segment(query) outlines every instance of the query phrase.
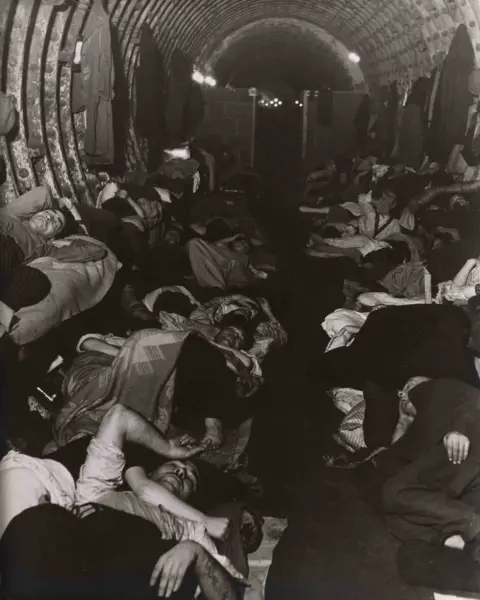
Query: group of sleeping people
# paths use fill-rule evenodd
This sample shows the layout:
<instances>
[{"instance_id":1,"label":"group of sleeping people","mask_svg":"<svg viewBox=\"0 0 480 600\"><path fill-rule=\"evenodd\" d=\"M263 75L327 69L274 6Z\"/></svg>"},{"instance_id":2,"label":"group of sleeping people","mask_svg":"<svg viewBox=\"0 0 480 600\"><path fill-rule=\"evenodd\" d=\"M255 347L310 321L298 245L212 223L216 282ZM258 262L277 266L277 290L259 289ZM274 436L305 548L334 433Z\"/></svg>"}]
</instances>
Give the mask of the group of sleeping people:
<instances>
[{"instance_id":1,"label":"group of sleeping people","mask_svg":"<svg viewBox=\"0 0 480 600\"><path fill-rule=\"evenodd\" d=\"M206 222L196 229L181 221L171 200L154 188L131 194L127 186L110 182L100 194L96 208L53 198L45 186L27 193L27 204L41 206L41 210L21 212L25 197L1 209L1 308L12 311L38 302L50 286L28 262L49 255L62 262L66 245L80 263L99 259L102 248L90 240L101 241L121 262L116 310L126 318L112 335L97 321L99 331L81 329L65 369L61 407L53 417L53 440L40 454L9 441L0 465L0 507L1 595L9 600L87 598L194 598L199 590L204 598L261 598L261 591L248 578L247 554L259 546L262 520L240 501L246 496L240 482L227 471L241 467L254 408L254 395L263 382L262 362L272 347L284 345L287 335L264 298L237 290L264 280L268 273L254 267L249 260L250 240L222 219ZM149 236L155 228L157 236L153 244ZM11 344L0 349L10 353Z\"/></svg>"},{"instance_id":2,"label":"group of sleeping people","mask_svg":"<svg viewBox=\"0 0 480 600\"><path fill-rule=\"evenodd\" d=\"M480 593L480 429L480 398L478 320L480 284L477 200L462 183L456 183L434 165L422 174L405 172L401 165L366 169L360 160L356 166L350 164L342 180L324 172L316 186L309 182L310 205L315 204L314 218L322 217L313 227L308 254L324 259L341 258L337 264L353 282L353 309L364 313L374 307L350 342L314 359L309 373L329 389L344 388L362 391L365 410L362 438L363 449L329 463L346 469L373 463L378 476L374 498L390 530L401 543L398 558L398 570L407 583L457 595ZM414 260L409 250L393 260L397 242L417 248L418 274L412 278ZM374 304L362 304L363 292L384 292ZM360 194L358 202L347 197L353 185ZM398 274L402 268L402 277L386 278L390 269ZM425 266L431 273L433 281L425 281ZM431 286L430 299L425 295L427 285ZM455 195L464 188L465 198ZM336 163L345 168L345 160Z\"/></svg>"}]
</instances>

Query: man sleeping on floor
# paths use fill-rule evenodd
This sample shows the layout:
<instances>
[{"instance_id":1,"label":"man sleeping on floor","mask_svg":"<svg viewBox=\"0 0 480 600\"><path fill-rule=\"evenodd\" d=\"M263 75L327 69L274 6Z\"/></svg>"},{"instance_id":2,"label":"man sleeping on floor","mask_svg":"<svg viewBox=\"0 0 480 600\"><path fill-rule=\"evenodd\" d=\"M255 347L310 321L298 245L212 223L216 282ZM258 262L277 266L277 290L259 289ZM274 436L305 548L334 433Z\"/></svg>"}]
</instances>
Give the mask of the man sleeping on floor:
<instances>
[{"instance_id":1,"label":"man sleeping on floor","mask_svg":"<svg viewBox=\"0 0 480 600\"><path fill-rule=\"evenodd\" d=\"M119 561L129 566L128 555L143 575L127 582L131 589L119 586L114 597L147 597L148 583L156 586L160 577L160 597L168 597L182 586L183 575L194 564L198 582L207 598L237 598L233 580L242 583L249 572L245 554L238 545L241 511L229 509L233 519L207 516L185 502L198 485L198 470L191 462L181 462L200 453L202 449L182 447L177 442L167 441L161 433L135 412L125 407L115 406L106 414L96 435L89 440L74 442L46 459L37 459L11 450L0 462L1 495L2 570L8 598L76 598L75 586L80 582L83 594L95 592L95 597L110 598L122 571L114 572ZM65 522L68 532L82 540L83 548L71 543L66 556L59 555L55 565L48 548L56 546L55 541L64 547L66 532L59 529L48 531L47 549L38 537L34 548L28 548L21 544L27 522L34 531L42 531L43 514ZM151 451L148 459L155 468L150 478L146 477L141 446ZM220 555L211 538L224 542L223 550L229 548L236 567L225 557ZM75 572L62 584L57 582L64 577L63 565L70 561ZM99 554L104 570L94 563L95 551L102 546L107 553ZM125 538L119 534L125 526L132 529L132 536ZM58 505L59 511L45 511L43 504ZM120 491L124 478L134 491ZM215 586L211 587L205 568L215 576ZM97 574L104 578L102 594L95 578ZM180 545L173 547L165 540L179 540ZM39 571L34 559L43 563L44 569ZM147 564L139 564L143 550ZM32 582L25 582L25 574L32 575ZM192 599L191 592L177 597ZM132 574L129 568L124 574L128 579ZM167 553L154 565L162 551ZM171 460L162 464L161 455ZM105 530L110 533L110 539L105 538ZM92 521L97 523L97 527L89 527ZM137 526L127 515L134 516ZM43 597L41 589L49 590Z\"/></svg>"},{"instance_id":2,"label":"man sleeping on floor","mask_svg":"<svg viewBox=\"0 0 480 600\"><path fill-rule=\"evenodd\" d=\"M409 583L439 590L460 593L480 593L480 393L477 388L455 379L434 379L417 384L408 393L408 400L416 414L412 424L405 434L382 458L384 473L392 474L383 486L382 507L389 528L402 543L399 555L399 567L401 574Z\"/></svg>"}]
</instances>

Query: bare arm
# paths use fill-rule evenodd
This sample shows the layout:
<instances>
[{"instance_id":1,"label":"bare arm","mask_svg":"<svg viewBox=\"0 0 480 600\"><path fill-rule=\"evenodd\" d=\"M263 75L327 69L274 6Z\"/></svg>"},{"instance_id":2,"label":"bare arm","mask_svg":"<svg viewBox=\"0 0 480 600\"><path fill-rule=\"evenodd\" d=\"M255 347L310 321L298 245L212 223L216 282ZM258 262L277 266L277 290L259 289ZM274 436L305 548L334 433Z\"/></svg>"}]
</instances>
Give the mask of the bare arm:
<instances>
[{"instance_id":1,"label":"bare arm","mask_svg":"<svg viewBox=\"0 0 480 600\"><path fill-rule=\"evenodd\" d=\"M446 186L431 188L427 190L424 194L417 199L412 201L411 206L414 209L428 205L433 201L435 197L441 194L464 194L476 192L480 190L480 179L473 181L456 183Z\"/></svg>"},{"instance_id":2,"label":"bare arm","mask_svg":"<svg viewBox=\"0 0 480 600\"><path fill-rule=\"evenodd\" d=\"M204 596L208 600L239 600L239 596L225 570L199 545L193 542L182 542L160 557L154 568L150 581L151 586L158 586L158 596L168 598L175 592L179 590L189 567L193 566L199 585Z\"/></svg>"},{"instance_id":3,"label":"bare arm","mask_svg":"<svg viewBox=\"0 0 480 600\"><path fill-rule=\"evenodd\" d=\"M96 338L90 338L83 341L80 345L79 350L84 352L87 351L97 352L111 356L116 357L119 352L120 348L115 346L111 345L104 341Z\"/></svg>"},{"instance_id":4,"label":"bare arm","mask_svg":"<svg viewBox=\"0 0 480 600\"><path fill-rule=\"evenodd\" d=\"M202 548L199 553L195 566L195 572L202 592L207 600L239 600L240 596L231 581L227 573L217 561Z\"/></svg>"},{"instance_id":5,"label":"bare arm","mask_svg":"<svg viewBox=\"0 0 480 600\"><path fill-rule=\"evenodd\" d=\"M142 467L136 466L128 469L125 474L125 479L128 484L137 497L149 504L156 506L160 506L175 516L184 518L194 522L207 523L207 517L202 512L197 510L178 498L163 486L155 481L150 480Z\"/></svg>"},{"instance_id":6,"label":"bare arm","mask_svg":"<svg viewBox=\"0 0 480 600\"><path fill-rule=\"evenodd\" d=\"M468 259L460 271L458 272L453 281L454 284L460 287L466 286L468 276L477 263L477 259Z\"/></svg>"}]
</instances>

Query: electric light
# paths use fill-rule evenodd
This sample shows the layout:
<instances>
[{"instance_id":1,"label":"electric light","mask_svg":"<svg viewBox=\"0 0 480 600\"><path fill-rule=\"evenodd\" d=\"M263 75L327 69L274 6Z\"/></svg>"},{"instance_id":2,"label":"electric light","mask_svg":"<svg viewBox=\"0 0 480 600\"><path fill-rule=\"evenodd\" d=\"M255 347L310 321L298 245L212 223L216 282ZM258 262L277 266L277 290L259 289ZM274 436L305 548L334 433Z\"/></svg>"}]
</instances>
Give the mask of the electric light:
<instances>
[{"instance_id":1,"label":"electric light","mask_svg":"<svg viewBox=\"0 0 480 600\"><path fill-rule=\"evenodd\" d=\"M349 60L354 63L358 64L360 61L361 60L359 55L354 52L350 52L348 56Z\"/></svg>"}]
</instances>

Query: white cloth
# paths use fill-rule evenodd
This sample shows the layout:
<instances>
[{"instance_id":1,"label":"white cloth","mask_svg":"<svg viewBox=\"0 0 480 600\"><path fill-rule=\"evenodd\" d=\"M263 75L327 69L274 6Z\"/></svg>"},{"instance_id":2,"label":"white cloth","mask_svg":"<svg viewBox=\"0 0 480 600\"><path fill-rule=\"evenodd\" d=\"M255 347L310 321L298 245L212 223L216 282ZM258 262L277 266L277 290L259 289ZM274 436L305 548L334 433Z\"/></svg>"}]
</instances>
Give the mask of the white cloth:
<instances>
[{"instance_id":1,"label":"white cloth","mask_svg":"<svg viewBox=\"0 0 480 600\"><path fill-rule=\"evenodd\" d=\"M160 197L163 202L167 203L171 203L171 196L170 191L159 187L155 187L154 189Z\"/></svg>"},{"instance_id":2,"label":"white cloth","mask_svg":"<svg viewBox=\"0 0 480 600\"><path fill-rule=\"evenodd\" d=\"M353 340L355 336L366 321L368 314L364 314L359 312L346 309L338 309L331 313L327 316L322 324L323 328L331 340L326 349L325 352L341 347L348 346Z\"/></svg>"},{"instance_id":3,"label":"white cloth","mask_svg":"<svg viewBox=\"0 0 480 600\"><path fill-rule=\"evenodd\" d=\"M362 213L360 206L358 202L346 202L339 205L343 208L349 212L354 216L356 217L360 217Z\"/></svg>"},{"instance_id":4,"label":"white cloth","mask_svg":"<svg viewBox=\"0 0 480 600\"><path fill-rule=\"evenodd\" d=\"M71 509L74 503L75 485L73 478L66 468L56 461L48 459L38 459L12 450L0 461L0 537L12 519L25 510L43 503L48 502L61 506L67 509Z\"/></svg>"}]
</instances>

